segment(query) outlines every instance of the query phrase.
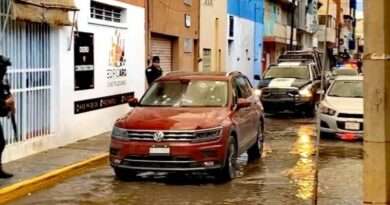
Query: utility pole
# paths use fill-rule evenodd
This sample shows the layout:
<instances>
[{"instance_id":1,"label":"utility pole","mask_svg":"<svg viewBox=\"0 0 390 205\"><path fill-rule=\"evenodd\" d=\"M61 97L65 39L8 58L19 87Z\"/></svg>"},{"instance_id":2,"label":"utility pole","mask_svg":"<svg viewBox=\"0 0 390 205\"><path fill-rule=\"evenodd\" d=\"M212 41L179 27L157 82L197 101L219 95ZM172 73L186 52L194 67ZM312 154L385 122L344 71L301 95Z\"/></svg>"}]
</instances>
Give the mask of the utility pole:
<instances>
[{"instance_id":1,"label":"utility pole","mask_svg":"<svg viewBox=\"0 0 390 205\"><path fill-rule=\"evenodd\" d=\"M364 204L390 204L390 37L390 0L364 0L365 28L365 37L364 78L364 101L364 124L365 133L364 140Z\"/></svg>"},{"instance_id":2,"label":"utility pole","mask_svg":"<svg viewBox=\"0 0 390 205\"><path fill-rule=\"evenodd\" d=\"M328 22L328 18L330 10L330 0L327 0L326 7L326 17L324 35L324 46L322 63L321 76L321 93L320 100L324 100L325 88L325 81L327 52L327 48ZM317 129L316 146L315 164L314 183L312 202L313 205L317 205L318 203L318 197L319 177L319 171L320 141L320 137L321 133L320 129ZM317 117L317 123L319 126L320 122L320 118L318 117Z\"/></svg>"},{"instance_id":3,"label":"utility pole","mask_svg":"<svg viewBox=\"0 0 390 205\"><path fill-rule=\"evenodd\" d=\"M356 13L357 5L356 0L351 0L351 2L353 2L351 7L354 7L350 9L352 10L353 9L352 13L353 21L353 31L352 36L354 43L355 44L354 49L358 49L356 47L356 24L357 26Z\"/></svg>"},{"instance_id":4,"label":"utility pole","mask_svg":"<svg viewBox=\"0 0 390 205\"><path fill-rule=\"evenodd\" d=\"M289 50L293 50L294 46L293 44L294 40L294 35L295 19L295 8L296 0L292 0L292 5L293 3L291 14L291 26L290 37L290 41Z\"/></svg>"}]
</instances>

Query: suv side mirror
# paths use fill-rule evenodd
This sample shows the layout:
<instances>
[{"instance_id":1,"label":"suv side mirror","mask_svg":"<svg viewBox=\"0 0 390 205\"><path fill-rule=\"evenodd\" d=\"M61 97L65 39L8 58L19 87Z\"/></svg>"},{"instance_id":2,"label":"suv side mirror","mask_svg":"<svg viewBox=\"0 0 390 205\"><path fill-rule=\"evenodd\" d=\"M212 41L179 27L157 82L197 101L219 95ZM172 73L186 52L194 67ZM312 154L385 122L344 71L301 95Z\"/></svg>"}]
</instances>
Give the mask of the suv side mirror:
<instances>
[{"instance_id":1,"label":"suv side mirror","mask_svg":"<svg viewBox=\"0 0 390 205\"><path fill-rule=\"evenodd\" d=\"M254 75L254 79L258 81L262 80L261 79L260 75Z\"/></svg>"},{"instance_id":2,"label":"suv side mirror","mask_svg":"<svg viewBox=\"0 0 390 205\"><path fill-rule=\"evenodd\" d=\"M239 98L237 103L237 107L238 111L240 109L249 107L251 104L252 103L248 100L244 98Z\"/></svg>"},{"instance_id":3,"label":"suv side mirror","mask_svg":"<svg viewBox=\"0 0 390 205\"><path fill-rule=\"evenodd\" d=\"M139 102L137 98L133 97L129 97L128 99L128 103L130 107L135 107L139 105Z\"/></svg>"}]
</instances>

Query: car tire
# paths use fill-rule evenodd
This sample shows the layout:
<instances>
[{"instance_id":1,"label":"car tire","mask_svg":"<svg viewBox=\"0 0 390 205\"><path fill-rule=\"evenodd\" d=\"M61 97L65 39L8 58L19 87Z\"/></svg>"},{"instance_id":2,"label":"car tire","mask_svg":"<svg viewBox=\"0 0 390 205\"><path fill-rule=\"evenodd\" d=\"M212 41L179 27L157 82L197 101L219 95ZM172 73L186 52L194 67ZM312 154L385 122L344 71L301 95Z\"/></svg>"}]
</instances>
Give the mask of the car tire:
<instances>
[{"instance_id":1,"label":"car tire","mask_svg":"<svg viewBox=\"0 0 390 205\"><path fill-rule=\"evenodd\" d=\"M316 113L316 107L315 103L308 105L305 111L306 116L309 117L315 117Z\"/></svg>"},{"instance_id":2,"label":"car tire","mask_svg":"<svg viewBox=\"0 0 390 205\"><path fill-rule=\"evenodd\" d=\"M137 174L138 173L132 170L129 170L115 167L114 169L115 175L118 180L125 181L129 181L135 179L135 178Z\"/></svg>"},{"instance_id":3,"label":"car tire","mask_svg":"<svg viewBox=\"0 0 390 205\"><path fill-rule=\"evenodd\" d=\"M235 138L232 136L229 137L227 152L225 160L223 167L216 172L214 174L215 178L220 182L226 182L230 181L236 177L237 158L238 154L237 145Z\"/></svg>"},{"instance_id":4,"label":"car tire","mask_svg":"<svg viewBox=\"0 0 390 205\"><path fill-rule=\"evenodd\" d=\"M261 159L262 153L263 153L264 143L264 124L262 120L258 128L258 131L256 143L251 146L248 150L247 152L248 156L248 161L250 162L255 161Z\"/></svg>"}]
</instances>

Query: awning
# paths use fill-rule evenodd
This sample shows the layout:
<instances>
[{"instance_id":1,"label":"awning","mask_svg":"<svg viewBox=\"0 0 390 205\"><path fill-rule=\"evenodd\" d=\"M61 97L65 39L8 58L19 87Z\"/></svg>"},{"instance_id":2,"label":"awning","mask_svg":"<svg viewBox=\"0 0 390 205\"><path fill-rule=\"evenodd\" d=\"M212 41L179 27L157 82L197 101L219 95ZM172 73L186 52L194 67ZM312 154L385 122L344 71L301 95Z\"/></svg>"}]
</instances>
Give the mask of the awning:
<instances>
[{"instance_id":1,"label":"awning","mask_svg":"<svg viewBox=\"0 0 390 205\"><path fill-rule=\"evenodd\" d=\"M74 0L12 0L12 9L11 16L14 20L29 21L29 22L46 23L52 25L61 26L72 25L72 21L69 18L69 11L74 11L75 12L79 10L75 7Z\"/></svg>"}]
</instances>

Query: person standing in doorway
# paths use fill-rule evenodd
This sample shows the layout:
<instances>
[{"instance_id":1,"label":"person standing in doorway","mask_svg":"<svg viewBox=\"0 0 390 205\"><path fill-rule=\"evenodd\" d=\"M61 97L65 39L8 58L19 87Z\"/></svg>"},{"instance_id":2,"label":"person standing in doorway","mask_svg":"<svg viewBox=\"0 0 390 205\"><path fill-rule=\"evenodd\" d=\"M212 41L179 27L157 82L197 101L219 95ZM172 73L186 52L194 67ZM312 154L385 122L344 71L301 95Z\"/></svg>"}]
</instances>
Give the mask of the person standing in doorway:
<instances>
[{"instance_id":1,"label":"person standing in doorway","mask_svg":"<svg viewBox=\"0 0 390 205\"><path fill-rule=\"evenodd\" d=\"M0 116L2 117L6 117L14 114L15 112L15 102L13 96L9 94L9 86L5 83L5 79L4 79L7 72L7 66L11 65L10 60L2 56L0 56ZM3 168L2 159L2 155L5 148L6 144L5 138L2 126L0 123L0 178L9 178L13 177L13 175L4 171Z\"/></svg>"},{"instance_id":2,"label":"person standing in doorway","mask_svg":"<svg viewBox=\"0 0 390 205\"><path fill-rule=\"evenodd\" d=\"M157 79L162 76L163 72L161 67L160 66L160 60L159 56L154 56L152 60L152 65L146 69L146 76L148 84L149 87L156 79Z\"/></svg>"}]
</instances>

